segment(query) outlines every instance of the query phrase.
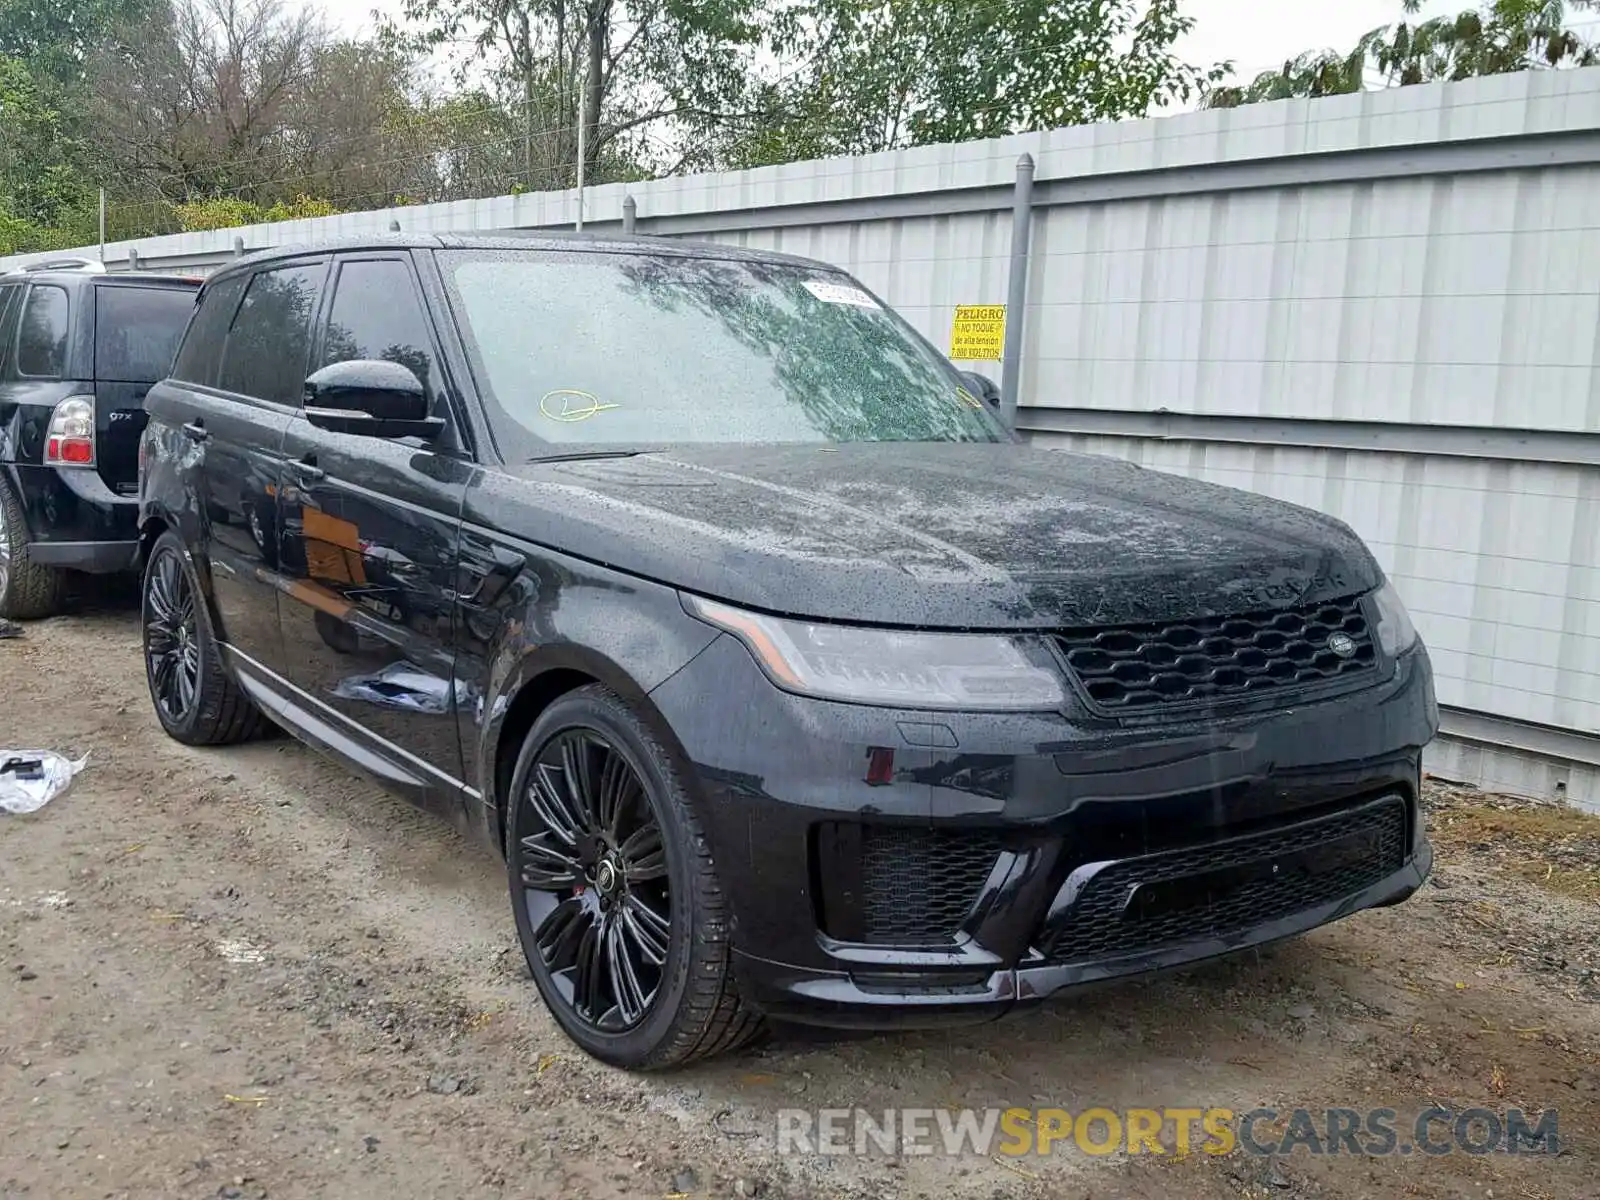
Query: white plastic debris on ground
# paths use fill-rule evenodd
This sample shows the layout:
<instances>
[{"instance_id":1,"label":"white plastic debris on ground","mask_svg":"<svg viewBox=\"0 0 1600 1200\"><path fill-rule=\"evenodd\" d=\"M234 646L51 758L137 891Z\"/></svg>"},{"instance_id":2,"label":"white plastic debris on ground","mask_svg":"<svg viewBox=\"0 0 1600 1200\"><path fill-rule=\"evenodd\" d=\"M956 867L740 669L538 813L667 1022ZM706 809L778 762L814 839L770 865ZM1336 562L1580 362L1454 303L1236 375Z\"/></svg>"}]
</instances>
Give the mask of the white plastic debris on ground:
<instances>
[{"instance_id":1,"label":"white plastic debris on ground","mask_svg":"<svg viewBox=\"0 0 1600 1200\"><path fill-rule=\"evenodd\" d=\"M21 814L37 811L69 788L74 777L87 764L87 755L75 761L50 751L0 749L0 811Z\"/></svg>"}]
</instances>

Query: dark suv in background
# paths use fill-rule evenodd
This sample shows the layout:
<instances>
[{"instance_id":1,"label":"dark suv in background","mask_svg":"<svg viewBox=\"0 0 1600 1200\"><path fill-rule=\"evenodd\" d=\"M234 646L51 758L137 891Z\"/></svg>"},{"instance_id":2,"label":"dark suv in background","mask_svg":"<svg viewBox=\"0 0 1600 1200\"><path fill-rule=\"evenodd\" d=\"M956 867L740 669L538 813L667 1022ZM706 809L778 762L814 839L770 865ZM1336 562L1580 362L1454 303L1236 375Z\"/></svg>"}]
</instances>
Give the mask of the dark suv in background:
<instances>
[{"instance_id":1,"label":"dark suv in background","mask_svg":"<svg viewBox=\"0 0 1600 1200\"><path fill-rule=\"evenodd\" d=\"M94 264L70 260L0 275L0 617L39 617L53 613L61 599L67 569L98 574L133 570L137 554L137 446L146 418L141 404L152 383L164 376L193 308L199 280L140 274L106 274Z\"/></svg>"},{"instance_id":2,"label":"dark suv in background","mask_svg":"<svg viewBox=\"0 0 1600 1200\"><path fill-rule=\"evenodd\" d=\"M725 247L634 239L435 237L272 251L227 264L207 283L169 379L151 389L142 451L143 623L149 691L165 730L185 743L237 742L269 719L482 835L505 854L516 929L538 988L567 1033L593 1055L629 1067L666 1067L742 1044L768 1015L849 1026L985 1020L1069 986L1187 963L1281 938L1414 892L1431 862L1418 807L1420 752L1438 725L1427 657L1394 590L1351 529L1311 510L1114 461L1020 445L953 366L851 277L817 262Z\"/></svg>"}]
</instances>

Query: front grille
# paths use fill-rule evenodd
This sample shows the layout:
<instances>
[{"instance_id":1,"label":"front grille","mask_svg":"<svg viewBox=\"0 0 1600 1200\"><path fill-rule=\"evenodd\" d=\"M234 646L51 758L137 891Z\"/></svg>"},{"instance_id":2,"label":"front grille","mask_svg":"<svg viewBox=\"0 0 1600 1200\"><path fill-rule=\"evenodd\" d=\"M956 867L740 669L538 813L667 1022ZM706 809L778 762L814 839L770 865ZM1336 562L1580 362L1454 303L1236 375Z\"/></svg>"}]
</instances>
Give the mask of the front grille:
<instances>
[{"instance_id":1,"label":"front grille","mask_svg":"<svg viewBox=\"0 0 1600 1200\"><path fill-rule=\"evenodd\" d=\"M1405 801L1392 797L1363 807L1267 833L1115 863L1094 875L1077 898L1066 921L1041 950L1052 963L1079 963L1115 958L1182 942L1227 936L1354 894L1402 868L1406 854L1408 821ZM1362 837L1371 839L1370 851L1319 874L1293 867L1295 855ZM1153 916L1138 910L1136 888L1164 891L1168 902ZM1244 867L1243 881L1213 874ZM1278 873L1270 870L1272 863L1286 863Z\"/></svg>"},{"instance_id":2,"label":"front grille","mask_svg":"<svg viewBox=\"0 0 1600 1200\"><path fill-rule=\"evenodd\" d=\"M1057 643L1090 700L1103 711L1138 714L1170 705L1281 693L1370 671L1376 663L1375 647L1358 596L1343 600L1291 609L1185 621L1069 632L1057 635ZM1338 632L1347 635L1353 645L1344 657L1329 648L1329 639Z\"/></svg>"},{"instance_id":3,"label":"front grille","mask_svg":"<svg viewBox=\"0 0 1600 1200\"><path fill-rule=\"evenodd\" d=\"M909 945L930 944L950 940L971 910L1000 853L999 841L992 835L870 825L864 829L861 849L863 938L869 943Z\"/></svg>"}]
</instances>

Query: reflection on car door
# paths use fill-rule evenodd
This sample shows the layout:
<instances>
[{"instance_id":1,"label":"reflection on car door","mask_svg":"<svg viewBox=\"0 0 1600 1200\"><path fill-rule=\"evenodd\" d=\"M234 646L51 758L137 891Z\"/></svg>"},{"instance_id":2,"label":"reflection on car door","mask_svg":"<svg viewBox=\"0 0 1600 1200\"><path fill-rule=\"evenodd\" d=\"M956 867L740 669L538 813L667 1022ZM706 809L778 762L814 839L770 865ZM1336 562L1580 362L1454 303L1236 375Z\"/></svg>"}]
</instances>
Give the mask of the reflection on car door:
<instances>
[{"instance_id":1,"label":"reflection on car door","mask_svg":"<svg viewBox=\"0 0 1600 1200\"><path fill-rule=\"evenodd\" d=\"M199 539L209 564L220 635L241 670L282 671L282 645L277 610L275 509L282 440L303 382L313 323L329 263L318 257L221 280L204 292L199 310L174 366L172 383L153 389L145 401L152 414L175 432L181 475L192 480L191 491L203 506Z\"/></svg>"},{"instance_id":2,"label":"reflection on car door","mask_svg":"<svg viewBox=\"0 0 1600 1200\"><path fill-rule=\"evenodd\" d=\"M453 423L436 443L321 431L297 414L287 432L280 492L280 566L288 582L280 609L289 680L326 711L343 718L335 732L360 744L363 733L377 742L369 748L414 770L420 798L453 805L462 772L455 713L451 599L467 464L461 456L433 335L408 256L355 255L339 261L312 371L331 362L382 358L400 363L417 375L431 396L432 411Z\"/></svg>"}]
</instances>

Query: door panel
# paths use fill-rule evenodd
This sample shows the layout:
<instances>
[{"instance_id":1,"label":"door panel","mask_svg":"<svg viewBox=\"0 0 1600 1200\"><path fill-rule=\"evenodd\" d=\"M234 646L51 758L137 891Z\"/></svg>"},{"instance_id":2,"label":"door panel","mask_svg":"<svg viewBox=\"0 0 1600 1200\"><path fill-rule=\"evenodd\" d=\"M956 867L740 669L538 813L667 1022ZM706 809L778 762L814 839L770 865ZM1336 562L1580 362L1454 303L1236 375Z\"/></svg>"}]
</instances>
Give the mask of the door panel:
<instances>
[{"instance_id":1,"label":"door panel","mask_svg":"<svg viewBox=\"0 0 1600 1200\"><path fill-rule=\"evenodd\" d=\"M276 516L283 439L303 382L316 312L328 263L322 258L269 267L244 278L225 280L204 299L195 323L206 327L187 339L174 369L178 376L221 389L184 388L185 410L170 417L181 455L194 464L196 494L202 506L203 543L211 571L220 635L228 645L271 670L282 671L283 655L278 593ZM206 350L220 343L221 350L214 360Z\"/></svg>"},{"instance_id":2,"label":"door panel","mask_svg":"<svg viewBox=\"0 0 1600 1200\"><path fill-rule=\"evenodd\" d=\"M466 467L452 457L401 443L317 430L299 416L288 427L280 491L280 566L286 581L280 607L287 678L298 687L384 741L457 781L462 775L453 690L452 586Z\"/></svg>"},{"instance_id":3,"label":"door panel","mask_svg":"<svg viewBox=\"0 0 1600 1200\"><path fill-rule=\"evenodd\" d=\"M463 776L455 717L452 612L461 504L469 468L453 450L449 435L432 445L319 430L297 415L288 427L279 496L280 567L287 581L280 608L288 680L387 745L379 749L419 761L453 784ZM438 373L435 344L406 258L365 256L340 262L315 365L357 358L387 359L409 367L429 390L436 414L449 415Z\"/></svg>"},{"instance_id":4,"label":"door panel","mask_svg":"<svg viewBox=\"0 0 1600 1200\"><path fill-rule=\"evenodd\" d=\"M166 440L177 440L182 472L194 479L191 492L204 504L201 522L221 640L273 671L281 668L282 648L274 574L276 566L275 510L282 441L291 415L280 409L196 391L173 389L183 397L181 418Z\"/></svg>"}]
</instances>

